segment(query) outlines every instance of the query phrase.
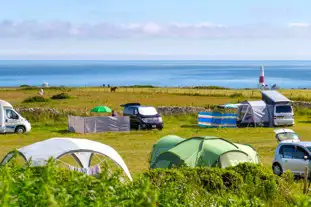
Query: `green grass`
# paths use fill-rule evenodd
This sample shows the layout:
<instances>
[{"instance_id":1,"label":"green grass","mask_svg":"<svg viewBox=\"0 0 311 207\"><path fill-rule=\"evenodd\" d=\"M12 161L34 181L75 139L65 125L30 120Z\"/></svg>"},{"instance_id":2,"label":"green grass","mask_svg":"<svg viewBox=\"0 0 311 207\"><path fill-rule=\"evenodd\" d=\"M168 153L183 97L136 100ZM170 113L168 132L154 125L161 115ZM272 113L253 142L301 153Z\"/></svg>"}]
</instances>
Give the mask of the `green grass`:
<instances>
[{"instance_id":1,"label":"green grass","mask_svg":"<svg viewBox=\"0 0 311 207\"><path fill-rule=\"evenodd\" d=\"M155 142L162 137L169 134L175 134L182 137L189 138L195 136L216 136L225 138L235 142L245 143L253 145L259 153L261 162L270 169L274 151L277 145L272 128L252 128L230 129L209 129L197 127L197 115L189 116L163 117L165 125L163 131L137 131L116 133L112 132L95 134L76 134L67 132L67 124L66 119L60 119L56 121L49 119L44 119L43 123L32 123L33 130L28 134L23 135L9 134L0 136L0 147L1 145L0 157L2 157L8 152L12 150L35 142L53 137L75 137L86 138L101 142L111 146L117 150L124 159L129 168L132 173L136 173L146 171L149 167L148 163L149 155ZM301 136L302 140L308 140L311 130L308 118L304 117L296 117L297 124L292 128Z\"/></svg>"},{"instance_id":2,"label":"green grass","mask_svg":"<svg viewBox=\"0 0 311 207\"><path fill-rule=\"evenodd\" d=\"M207 136L209 135L223 137L235 142L247 143L251 144L258 150L263 164L270 168L271 163L274 150L277 144L274 138L273 128L254 128L232 129L206 129L197 127L197 116L164 117L164 130L160 131L139 131L120 133L84 134L86 135L74 134L65 132L67 128L67 121L66 114L63 116L52 116L44 114L25 114L32 122L33 129L28 135L15 135L13 134L0 136L0 147L1 145L0 157L4 156L10 150L38 141L54 137L83 137L99 141L112 146L123 156L131 171L135 173L148 170L148 157L154 143L163 136L170 134L175 134L187 138L195 136ZM218 97L207 95L196 96L184 94L176 94L176 91L185 89L163 88L155 89L163 92L154 92L152 88L127 88L128 92L121 91L114 93L108 92L107 88L51 88L45 90L45 96L50 97L64 91L74 98L59 100L52 100L42 103L21 103L25 98L33 96L38 92L35 90L23 90L10 88L8 89L0 89L0 97L10 102L15 106L30 107L39 107L77 110L77 114L84 114L90 111L90 109L97 105L106 105L121 112L120 104L128 102L139 102L146 105L163 106L206 106L238 101L241 94L251 93L258 94L258 91L236 90L225 90L230 96L219 96L222 90L201 90L215 95ZM301 136L303 140L308 140L311 132L310 121L311 114L310 110L303 109L296 112L296 124L293 128ZM302 92L295 92L285 91L285 93L290 93L302 95ZM311 92L301 90L307 94Z\"/></svg>"}]
</instances>

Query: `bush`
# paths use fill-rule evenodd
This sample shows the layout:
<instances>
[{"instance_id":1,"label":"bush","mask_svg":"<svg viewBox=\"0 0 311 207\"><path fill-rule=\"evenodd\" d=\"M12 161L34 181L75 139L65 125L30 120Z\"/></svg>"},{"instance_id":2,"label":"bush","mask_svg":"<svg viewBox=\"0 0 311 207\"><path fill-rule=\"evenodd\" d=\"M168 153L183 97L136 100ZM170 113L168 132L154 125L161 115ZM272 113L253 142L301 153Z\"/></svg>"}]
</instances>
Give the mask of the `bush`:
<instances>
[{"instance_id":1,"label":"bush","mask_svg":"<svg viewBox=\"0 0 311 207\"><path fill-rule=\"evenodd\" d=\"M161 206L193 206L197 207L210 206L237 207L242 206L249 207L272 206L309 206L311 202L307 197L300 194L295 183L287 184L284 178L275 176L269 171L259 165L247 164L241 164L235 167L225 169L215 168L189 168L167 169L157 169L149 171L136 177L135 182L121 182L119 178L121 174L119 171L112 174L108 173L106 166L102 166L103 172L96 177L88 176L81 173L71 171L59 168L55 166L53 160L49 161L47 166L41 167L18 166L14 161L0 168L0 206L121 206L145 206L150 207ZM290 192L284 193L285 188Z\"/></svg>"},{"instance_id":2,"label":"bush","mask_svg":"<svg viewBox=\"0 0 311 207\"><path fill-rule=\"evenodd\" d=\"M20 85L21 88L30 87L32 86L25 84L22 85Z\"/></svg>"},{"instance_id":3,"label":"bush","mask_svg":"<svg viewBox=\"0 0 311 207\"><path fill-rule=\"evenodd\" d=\"M28 98L23 101L23 103L27 103L42 102L48 102L48 99L45 98L41 96L35 96Z\"/></svg>"},{"instance_id":4,"label":"bush","mask_svg":"<svg viewBox=\"0 0 311 207\"><path fill-rule=\"evenodd\" d=\"M69 99L70 98L69 94L65 93L62 93L54 95L50 98L55 100L60 99Z\"/></svg>"}]
</instances>

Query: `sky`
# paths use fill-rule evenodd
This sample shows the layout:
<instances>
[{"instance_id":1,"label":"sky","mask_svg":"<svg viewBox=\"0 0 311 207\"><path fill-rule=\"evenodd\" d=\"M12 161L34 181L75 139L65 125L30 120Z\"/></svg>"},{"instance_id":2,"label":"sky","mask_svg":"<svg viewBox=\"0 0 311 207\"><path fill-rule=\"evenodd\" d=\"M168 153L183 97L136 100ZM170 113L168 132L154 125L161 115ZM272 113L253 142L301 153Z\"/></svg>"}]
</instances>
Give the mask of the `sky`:
<instances>
[{"instance_id":1,"label":"sky","mask_svg":"<svg viewBox=\"0 0 311 207\"><path fill-rule=\"evenodd\" d=\"M311 0L306 0L234 0L194 0L190 1L182 0L126 0L65 0L0 0L0 59L218 59L234 60L263 59L311 59Z\"/></svg>"}]
</instances>

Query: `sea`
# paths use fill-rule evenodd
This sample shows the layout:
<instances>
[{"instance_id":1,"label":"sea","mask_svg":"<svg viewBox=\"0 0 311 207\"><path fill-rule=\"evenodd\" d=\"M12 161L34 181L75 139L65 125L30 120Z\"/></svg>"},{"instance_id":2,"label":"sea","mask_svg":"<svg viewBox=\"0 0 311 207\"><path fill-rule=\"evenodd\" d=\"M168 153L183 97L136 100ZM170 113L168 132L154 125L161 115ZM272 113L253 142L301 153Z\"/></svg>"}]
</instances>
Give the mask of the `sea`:
<instances>
[{"instance_id":1,"label":"sea","mask_svg":"<svg viewBox=\"0 0 311 207\"><path fill-rule=\"evenodd\" d=\"M265 83L270 86L275 84L280 88L311 88L311 61L274 61L270 60L254 61L240 61L183 60L167 60L163 61L159 60L141 61L142 60L118 61L70 60L0 60L0 87L16 87L23 85L39 86L46 82L51 86L81 87L100 86L106 85L115 86L148 85L166 87L207 86L219 86L231 88L257 88L260 71L260 66L264 64L265 72Z\"/></svg>"}]
</instances>

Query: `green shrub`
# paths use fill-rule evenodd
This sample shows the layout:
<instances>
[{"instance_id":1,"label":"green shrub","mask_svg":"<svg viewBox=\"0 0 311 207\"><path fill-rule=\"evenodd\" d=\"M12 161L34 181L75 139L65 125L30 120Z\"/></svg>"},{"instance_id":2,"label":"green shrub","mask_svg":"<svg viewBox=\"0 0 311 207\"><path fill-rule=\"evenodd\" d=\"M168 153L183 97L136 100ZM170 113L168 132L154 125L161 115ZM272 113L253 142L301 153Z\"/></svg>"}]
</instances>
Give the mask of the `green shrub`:
<instances>
[{"instance_id":1,"label":"green shrub","mask_svg":"<svg viewBox=\"0 0 311 207\"><path fill-rule=\"evenodd\" d=\"M30 87L32 86L25 84L22 85L20 85L21 88Z\"/></svg>"},{"instance_id":2,"label":"green shrub","mask_svg":"<svg viewBox=\"0 0 311 207\"><path fill-rule=\"evenodd\" d=\"M34 97L30 97L24 100L23 103L27 103L42 102L48 102L48 99L45 98L41 96L32 96Z\"/></svg>"},{"instance_id":3,"label":"green shrub","mask_svg":"<svg viewBox=\"0 0 311 207\"><path fill-rule=\"evenodd\" d=\"M95 177L89 176L79 173L56 167L53 160L49 161L47 166L43 167L18 166L14 161L0 168L0 206L105 206L145 206L150 207L161 206L191 206L195 207L214 206L232 207L287 206L309 206L311 202L307 197L300 194L295 183L287 184L284 178L275 176L269 171L259 165L247 164L241 164L235 167L225 169L215 168L189 168L167 169L157 169L149 171L136 177L133 182L121 182L119 178L121 174L120 170L112 174L108 173L106 166L102 166L102 173ZM285 187L289 193L284 193Z\"/></svg>"},{"instance_id":4,"label":"green shrub","mask_svg":"<svg viewBox=\"0 0 311 207\"><path fill-rule=\"evenodd\" d=\"M70 95L66 93L62 93L54 95L50 98L55 100L60 99L69 99L70 97Z\"/></svg>"}]
</instances>

